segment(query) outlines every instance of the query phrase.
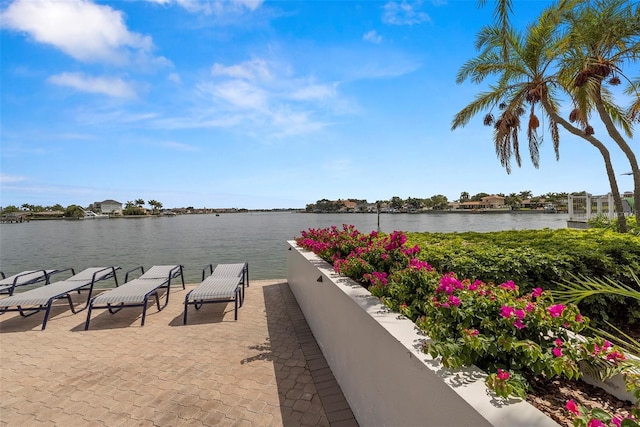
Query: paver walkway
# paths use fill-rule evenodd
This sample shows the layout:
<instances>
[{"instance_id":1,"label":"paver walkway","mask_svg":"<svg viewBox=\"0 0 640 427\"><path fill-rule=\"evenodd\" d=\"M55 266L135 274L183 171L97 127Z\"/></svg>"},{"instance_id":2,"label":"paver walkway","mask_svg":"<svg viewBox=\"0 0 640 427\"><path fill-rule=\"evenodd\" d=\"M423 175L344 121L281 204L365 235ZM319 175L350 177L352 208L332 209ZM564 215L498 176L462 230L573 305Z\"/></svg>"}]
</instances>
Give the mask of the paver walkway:
<instances>
[{"instance_id":1,"label":"paver walkway","mask_svg":"<svg viewBox=\"0 0 640 427\"><path fill-rule=\"evenodd\" d=\"M129 308L112 315L103 310L92 313L91 330L83 331L86 311L73 315L63 301L55 307L46 330L40 331L42 313L23 319L16 313L5 313L0 319L0 426L56 425L61 426L209 426L326 426L339 427L358 426L285 281L251 281L237 322L233 320L233 304L210 304L197 311L190 307L189 324L182 326L182 313L185 291L172 289L169 305L159 313L154 306L149 308L145 326L140 328L140 308ZM73 295L76 302L83 302L85 296Z\"/></svg>"}]
</instances>

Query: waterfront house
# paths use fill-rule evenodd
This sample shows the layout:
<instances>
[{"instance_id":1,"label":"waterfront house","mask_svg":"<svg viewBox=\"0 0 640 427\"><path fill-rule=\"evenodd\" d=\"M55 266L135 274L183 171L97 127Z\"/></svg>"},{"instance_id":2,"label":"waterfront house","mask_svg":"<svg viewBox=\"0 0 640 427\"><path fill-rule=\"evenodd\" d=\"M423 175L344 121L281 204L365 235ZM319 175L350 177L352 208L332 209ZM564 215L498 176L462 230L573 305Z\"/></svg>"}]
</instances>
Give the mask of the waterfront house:
<instances>
[{"instance_id":1,"label":"waterfront house","mask_svg":"<svg viewBox=\"0 0 640 427\"><path fill-rule=\"evenodd\" d=\"M505 197L501 196L492 195L488 196L482 197L481 201L471 201L460 203L458 206L463 209L469 209L467 210L476 209L500 209L505 207Z\"/></svg>"},{"instance_id":2,"label":"waterfront house","mask_svg":"<svg viewBox=\"0 0 640 427\"><path fill-rule=\"evenodd\" d=\"M109 199L101 202L93 202L91 211L92 210L99 212L103 214L109 214L122 215L123 209L123 204L114 200Z\"/></svg>"}]
</instances>

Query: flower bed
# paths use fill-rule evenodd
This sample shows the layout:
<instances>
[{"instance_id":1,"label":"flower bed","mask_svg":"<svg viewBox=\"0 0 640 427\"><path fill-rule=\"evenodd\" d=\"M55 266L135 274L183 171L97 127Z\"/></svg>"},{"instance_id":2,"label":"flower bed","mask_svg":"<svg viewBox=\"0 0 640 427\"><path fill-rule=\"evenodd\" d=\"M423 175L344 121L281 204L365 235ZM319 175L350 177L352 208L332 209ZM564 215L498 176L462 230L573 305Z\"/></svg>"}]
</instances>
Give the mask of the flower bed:
<instances>
[{"instance_id":1,"label":"flower bed","mask_svg":"<svg viewBox=\"0 0 640 427\"><path fill-rule=\"evenodd\" d=\"M418 259L419 247L405 247L406 239L402 233L394 233L388 236L375 233L365 235L358 232L352 227L344 226L342 230L336 228L304 231L296 243L316 253L323 259L331 262L337 272L353 279L376 296L388 307L405 315L419 326L430 338L424 347L425 351L440 361L445 368L455 369L476 366L486 372L486 384L498 397L524 396L528 387L526 376L577 378L581 375L579 363L605 367L611 373L621 372L626 367L625 356L619 349L602 339L576 339L572 332L579 332L589 320L582 317L575 306L555 304L549 292L537 289L526 295L520 295L516 284L510 281L499 285L459 279L452 273L441 274L433 270L425 261ZM637 425L624 413L614 415L583 410L576 419L577 424L603 422L627 425Z\"/></svg>"}]
</instances>

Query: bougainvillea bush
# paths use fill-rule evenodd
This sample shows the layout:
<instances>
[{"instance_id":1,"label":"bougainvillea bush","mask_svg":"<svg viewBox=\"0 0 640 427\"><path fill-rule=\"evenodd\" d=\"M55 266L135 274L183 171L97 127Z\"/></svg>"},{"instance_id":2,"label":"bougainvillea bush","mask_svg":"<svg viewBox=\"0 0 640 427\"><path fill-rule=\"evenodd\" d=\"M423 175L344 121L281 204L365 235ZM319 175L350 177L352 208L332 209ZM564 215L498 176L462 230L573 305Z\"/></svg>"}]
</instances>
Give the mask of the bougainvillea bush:
<instances>
[{"instance_id":1,"label":"bougainvillea bush","mask_svg":"<svg viewBox=\"0 0 640 427\"><path fill-rule=\"evenodd\" d=\"M331 264L337 272L358 282L390 308L407 316L428 336L424 349L434 357L441 357L443 365L448 368L476 365L488 373L487 384L498 396L525 396L528 385L526 377L542 375L547 378L561 377L575 379L581 375L579 362L601 367L605 363L609 375L626 371L629 363L620 348L601 338L586 338L576 335L588 325L589 319L583 316L574 304L556 304L550 292L537 287L521 295L518 285L510 280L497 284L460 278L453 272L438 272L427 262L419 258L421 248L417 245L407 248L405 236L402 232L361 234L351 225L343 225L342 229L335 227L303 231L295 242L301 247L312 251ZM604 415L577 408L575 421L578 426L585 418L597 424ZM631 417L613 414L607 419L614 424L625 419L625 426L635 422ZM629 385L637 384L637 377L629 376Z\"/></svg>"}]
</instances>

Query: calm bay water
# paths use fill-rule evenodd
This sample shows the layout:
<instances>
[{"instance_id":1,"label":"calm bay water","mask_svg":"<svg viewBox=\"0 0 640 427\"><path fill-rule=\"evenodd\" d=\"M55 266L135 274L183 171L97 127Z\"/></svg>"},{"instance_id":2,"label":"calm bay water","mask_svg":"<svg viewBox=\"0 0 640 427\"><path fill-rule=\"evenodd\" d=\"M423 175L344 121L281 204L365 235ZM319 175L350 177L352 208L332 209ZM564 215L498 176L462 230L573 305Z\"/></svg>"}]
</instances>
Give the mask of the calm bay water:
<instances>
[{"instance_id":1,"label":"calm bay water","mask_svg":"<svg viewBox=\"0 0 640 427\"><path fill-rule=\"evenodd\" d=\"M208 264L248 262L252 279L286 278L286 241L298 236L302 230L353 223L360 232L367 233L378 228L376 214L311 214L271 212L266 213L245 213L213 215L186 215L173 217L130 219L107 219L74 221L52 220L0 225L0 269L7 274L33 269L73 267L78 271L88 267L118 265L125 271L141 265L147 269L153 265L170 264L183 264L186 283L200 282L202 268ZM430 213L426 214L384 214L380 216L380 229L386 233L396 230L418 232L494 231L520 229L565 228L569 216L564 214L524 213L475 214L467 213Z\"/></svg>"}]
</instances>

